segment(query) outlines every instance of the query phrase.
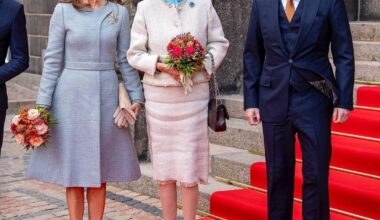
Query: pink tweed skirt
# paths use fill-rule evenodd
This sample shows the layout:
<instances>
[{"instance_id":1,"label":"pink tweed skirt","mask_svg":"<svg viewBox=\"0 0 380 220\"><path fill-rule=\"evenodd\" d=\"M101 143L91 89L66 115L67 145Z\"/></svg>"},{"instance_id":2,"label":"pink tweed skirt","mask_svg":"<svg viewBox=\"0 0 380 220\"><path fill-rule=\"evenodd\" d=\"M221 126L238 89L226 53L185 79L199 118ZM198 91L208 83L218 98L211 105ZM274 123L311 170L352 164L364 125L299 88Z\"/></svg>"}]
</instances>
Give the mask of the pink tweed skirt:
<instances>
[{"instance_id":1,"label":"pink tweed skirt","mask_svg":"<svg viewBox=\"0 0 380 220\"><path fill-rule=\"evenodd\" d=\"M146 100L145 104L149 142L153 168L153 177L156 182L160 184L164 184L172 182L177 182L183 186L190 187L199 184L208 184L209 158L209 144L207 119L208 113L209 87L208 83L201 83L193 87L193 91L185 95L182 87L161 87L144 84L144 91Z\"/></svg>"}]
</instances>

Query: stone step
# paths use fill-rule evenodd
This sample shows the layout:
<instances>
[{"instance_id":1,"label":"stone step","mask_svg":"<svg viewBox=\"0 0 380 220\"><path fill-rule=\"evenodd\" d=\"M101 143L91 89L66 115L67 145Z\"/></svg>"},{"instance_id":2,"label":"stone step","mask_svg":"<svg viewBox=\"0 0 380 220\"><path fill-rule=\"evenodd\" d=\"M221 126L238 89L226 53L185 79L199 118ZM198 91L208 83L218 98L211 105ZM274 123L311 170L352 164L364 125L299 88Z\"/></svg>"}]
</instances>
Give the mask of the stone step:
<instances>
[{"instance_id":1,"label":"stone step","mask_svg":"<svg viewBox=\"0 0 380 220\"><path fill-rule=\"evenodd\" d=\"M249 150L249 151L259 155L264 155L263 139L262 128L261 124L257 126L250 126L245 120L236 118L231 118L227 122L227 127L228 127L227 131L218 133L210 130L209 134L211 143L245 150Z\"/></svg>"},{"instance_id":2,"label":"stone step","mask_svg":"<svg viewBox=\"0 0 380 220\"><path fill-rule=\"evenodd\" d=\"M358 61L380 61L380 42L374 41L355 41L354 43L354 47L355 59Z\"/></svg>"},{"instance_id":3,"label":"stone step","mask_svg":"<svg viewBox=\"0 0 380 220\"><path fill-rule=\"evenodd\" d=\"M28 73L26 72L21 74L9 81L9 82L16 83L26 88L32 89L34 91L38 91L39 86L41 77L42 76L38 74Z\"/></svg>"},{"instance_id":4,"label":"stone step","mask_svg":"<svg viewBox=\"0 0 380 220\"><path fill-rule=\"evenodd\" d=\"M245 119L244 108L243 95L239 95L238 94L234 95L226 95L219 97L224 101L222 102L226 105L230 118L234 118Z\"/></svg>"},{"instance_id":5,"label":"stone step","mask_svg":"<svg viewBox=\"0 0 380 220\"><path fill-rule=\"evenodd\" d=\"M209 156L210 162L208 163L212 164L212 159L214 156L225 155L230 155L236 153L243 153L247 151L245 150L244 150L236 148L224 146L216 144L210 143L209 149L210 158ZM210 169L209 172L212 173L212 168L210 165Z\"/></svg>"},{"instance_id":6,"label":"stone step","mask_svg":"<svg viewBox=\"0 0 380 220\"><path fill-rule=\"evenodd\" d=\"M11 81L6 83L7 87L7 92L9 101L24 100L28 100L35 99L37 95L37 89L28 87L26 87L17 83Z\"/></svg>"},{"instance_id":7,"label":"stone step","mask_svg":"<svg viewBox=\"0 0 380 220\"><path fill-rule=\"evenodd\" d=\"M8 106L7 113L10 114L14 114L20 109L24 107L32 108L35 107L35 99L25 99L21 100L11 100L8 102Z\"/></svg>"},{"instance_id":8,"label":"stone step","mask_svg":"<svg viewBox=\"0 0 380 220\"><path fill-rule=\"evenodd\" d=\"M355 69L355 77L357 80L372 81L380 82L380 62L374 61L356 61Z\"/></svg>"},{"instance_id":9,"label":"stone step","mask_svg":"<svg viewBox=\"0 0 380 220\"><path fill-rule=\"evenodd\" d=\"M236 181L247 184L250 184L250 167L253 163L260 162L264 162L266 157L257 155L244 150L244 151L232 153L224 154L213 155L211 162L211 173L213 177L217 176Z\"/></svg>"},{"instance_id":10,"label":"stone step","mask_svg":"<svg viewBox=\"0 0 380 220\"><path fill-rule=\"evenodd\" d=\"M243 105L243 96L241 95L223 95L225 96L221 96L221 98L226 106L228 110L230 117L235 118L243 119L245 118L244 114ZM356 97L357 91L360 86L364 86L361 84L355 84L354 91L354 101L356 104Z\"/></svg>"},{"instance_id":11,"label":"stone step","mask_svg":"<svg viewBox=\"0 0 380 220\"><path fill-rule=\"evenodd\" d=\"M140 163L141 173L142 171L142 176L139 180L129 183L117 183L117 186L126 189L145 195L156 198L159 198L159 193L157 184L154 183L153 178L153 171L151 163ZM216 181L213 177L210 176L208 185L200 185L199 190L200 191L199 198L198 209L204 211L209 212L209 202L210 196L213 192L218 191L223 191L228 190L237 189L237 187ZM181 198L180 191L178 191L178 203L181 203Z\"/></svg>"},{"instance_id":12,"label":"stone step","mask_svg":"<svg viewBox=\"0 0 380 220\"><path fill-rule=\"evenodd\" d=\"M378 22L351 22L350 25L353 38L356 41L380 41L380 23Z\"/></svg>"},{"instance_id":13,"label":"stone step","mask_svg":"<svg viewBox=\"0 0 380 220\"><path fill-rule=\"evenodd\" d=\"M10 126L12 118L16 115L12 113L11 114L7 114L6 116L4 128L4 132L7 136L7 134L11 134Z\"/></svg>"},{"instance_id":14,"label":"stone step","mask_svg":"<svg viewBox=\"0 0 380 220\"><path fill-rule=\"evenodd\" d=\"M8 110L8 114L13 114L22 107L35 107L35 101L37 94L39 86L40 76L35 74L23 73L6 83L7 85L7 90L9 102Z\"/></svg>"}]
</instances>

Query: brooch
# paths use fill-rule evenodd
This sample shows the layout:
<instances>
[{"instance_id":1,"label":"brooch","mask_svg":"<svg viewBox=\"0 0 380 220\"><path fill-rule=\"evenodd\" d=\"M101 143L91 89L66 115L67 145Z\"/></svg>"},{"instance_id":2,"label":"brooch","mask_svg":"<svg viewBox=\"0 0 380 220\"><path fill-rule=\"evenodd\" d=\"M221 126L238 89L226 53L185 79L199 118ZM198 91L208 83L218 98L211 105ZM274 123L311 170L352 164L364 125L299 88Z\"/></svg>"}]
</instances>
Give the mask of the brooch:
<instances>
[{"instance_id":1,"label":"brooch","mask_svg":"<svg viewBox=\"0 0 380 220\"><path fill-rule=\"evenodd\" d=\"M192 9L195 5L195 4L192 0L189 4L189 5Z\"/></svg>"},{"instance_id":2,"label":"brooch","mask_svg":"<svg viewBox=\"0 0 380 220\"><path fill-rule=\"evenodd\" d=\"M117 22L119 18L118 19L118 14L116 14L112 12L113 13L109 14L108 19L109 23L112 24L116 23Z\"/></svg>"}]
</instances>

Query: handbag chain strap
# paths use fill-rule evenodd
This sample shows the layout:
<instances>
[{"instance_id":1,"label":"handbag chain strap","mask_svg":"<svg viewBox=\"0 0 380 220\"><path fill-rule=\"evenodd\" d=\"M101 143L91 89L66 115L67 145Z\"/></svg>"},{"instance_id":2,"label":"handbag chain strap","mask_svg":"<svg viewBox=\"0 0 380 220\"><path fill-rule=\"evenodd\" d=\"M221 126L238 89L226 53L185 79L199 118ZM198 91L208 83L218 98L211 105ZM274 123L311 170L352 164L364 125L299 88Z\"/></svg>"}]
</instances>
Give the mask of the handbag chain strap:
<instances>
[{"instance_id":1,"label":"handbag chain strap","mask_svg":"<svg viewBox=\"0 0 380 220\"><path fill-rule=\"evenodd\" d=\"M209 80L213 81L210 83L211 89L211 98L215 98L216 102L216 105L221 104L222 104L220 98L220 92L216 79L216 69L215 62L213 54L209 52L210 58L211 56L212 72L211 77L213 77Z\"/></svg>"}]
</instances>

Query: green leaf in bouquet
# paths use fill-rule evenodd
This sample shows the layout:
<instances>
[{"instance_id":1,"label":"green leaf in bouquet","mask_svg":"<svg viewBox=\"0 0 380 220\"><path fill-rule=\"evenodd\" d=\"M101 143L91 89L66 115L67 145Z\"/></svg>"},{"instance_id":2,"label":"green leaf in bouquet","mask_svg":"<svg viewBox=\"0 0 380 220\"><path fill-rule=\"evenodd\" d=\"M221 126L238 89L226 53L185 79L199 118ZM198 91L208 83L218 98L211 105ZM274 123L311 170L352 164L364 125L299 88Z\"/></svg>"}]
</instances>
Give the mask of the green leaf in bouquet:
<instances>
[{"instance_id":1,"label":"green leaf in bouquet","mask_svg":"<svg viewBox=\"0 0 380 220\"><path fill-rule=\"evenodd\" d=\"M36 108L39 112L41 117L42 118L48 122L49 126L53 126L59 123L58 122L57 120L53 118L52 113L47 109L37 105Z\"/></svg>"}]
</instances>

